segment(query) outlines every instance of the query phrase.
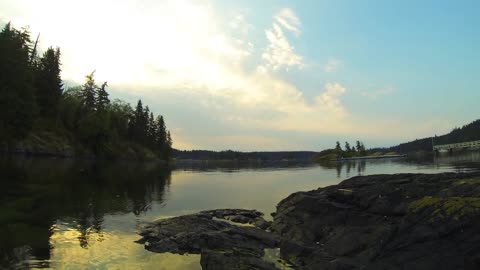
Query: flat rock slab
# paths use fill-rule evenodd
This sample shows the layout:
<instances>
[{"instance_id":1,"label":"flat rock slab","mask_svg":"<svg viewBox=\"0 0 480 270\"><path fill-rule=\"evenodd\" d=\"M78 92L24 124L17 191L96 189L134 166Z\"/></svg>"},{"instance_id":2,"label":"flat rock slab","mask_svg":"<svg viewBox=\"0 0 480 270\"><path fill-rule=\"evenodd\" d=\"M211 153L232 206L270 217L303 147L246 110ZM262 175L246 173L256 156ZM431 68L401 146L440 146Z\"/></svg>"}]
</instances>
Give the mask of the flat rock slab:
<instances>
[{"instance_id":1,"label":"flat rock slab","mask_svg":"<svg viewBox=\"0 0 480 270\"><path fill-rule=\"evenodd\" d=\"M144 244L147 250L162 253L167 252L181 254L190 253L201 254L201 264L203 269L277 269L271 264L266 262L262 259L265 248L276 248L279 244L279 237L262 229L270 224L262 218L262 213L254 210L232 209L219 209L217 210L205 211L195 214L159 220L144 226L139 234L143 237L137 242ZM250 224L252 226L241 226L233 223Z\"/></svg>"}]
</instances>

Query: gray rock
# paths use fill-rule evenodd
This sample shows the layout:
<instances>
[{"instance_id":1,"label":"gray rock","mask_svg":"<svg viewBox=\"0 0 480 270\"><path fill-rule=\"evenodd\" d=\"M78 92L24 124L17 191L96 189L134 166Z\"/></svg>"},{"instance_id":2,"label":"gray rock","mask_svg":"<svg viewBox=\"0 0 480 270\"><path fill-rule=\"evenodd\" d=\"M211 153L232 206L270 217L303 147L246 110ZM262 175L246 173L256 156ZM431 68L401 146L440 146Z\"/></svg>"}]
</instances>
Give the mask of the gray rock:
<instances>
[{"instance_id":1,"label":"gray rock","mask_svg":"<svg viewBox=\"0 0 480 270\"><path fill-rule=\"evenodd\" d=\"M480 174L450 174L433 175L415 174L381 175L350 178L337 185L306 192L292 194L278 204L271 230L282 237L281 255L301 269L480 269Z\"/></svg>"},{"instance_id":2,"label":"gray rock","mask_svg":"<svg viewBox=\"0 0 480 270\"><path fill-rule=\"evenodd\" d=\"M242 223L263 224L268 223L260 221L263 214L255 210L229 209L218 209L220 210L205 211L195 214L160 220L143 226L140 233L142 237L138 242L144 244L147 250L161 253L168 252L180 254L191 253L201 254L201 262L203 269L276 269L273 265L262 260L265 248L273 248L279 246L279 237L254 226L240 226L221 220L223 218L228 218Z\"/></svg>"},{"instance_id":3,"label":"gray rock","mask_svg":"<svg viewBox=\"0 0 480 270\"><path fill-rule=\"evenodd\" d=\"M154 252L193 253L201 254L201 265L203 269L276 269L274 265L263 260L264 248L280 248L280 257L298 269L316 269L339 270L362 269L480 269L480 173L470 173L460 174L446 173L433 175L416 174L378 175L351 178L337 185L306 192L293 193L279 203L272 224L263 219L263 214L255 210L225 209L205 211L195 214L157 221L146 225L141 231L142 238L139 243L145 244L145 248ZM237 224L251 224L241 227Z\"/></svg>"}]
</instances>

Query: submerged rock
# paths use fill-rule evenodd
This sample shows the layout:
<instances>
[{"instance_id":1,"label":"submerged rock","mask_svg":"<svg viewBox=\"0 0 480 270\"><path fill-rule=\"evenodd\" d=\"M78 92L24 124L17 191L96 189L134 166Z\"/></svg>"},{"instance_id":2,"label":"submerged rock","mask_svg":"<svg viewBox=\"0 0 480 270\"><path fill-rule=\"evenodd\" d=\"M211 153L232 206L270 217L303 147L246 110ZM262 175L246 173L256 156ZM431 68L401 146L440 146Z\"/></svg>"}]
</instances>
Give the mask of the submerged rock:
<instances>
[{"instance_id":1,"label":"submerged rock","mask_svg":"<svg viewBox=\"0 0 480 270\"><path fill-rule=\"evenodd\" d=\"M446 173L437 175L414 174L378 175L351 178L336 185L307 192L300 192L292 194L278 204L273 223L269 223L262 218L263 214L255 210L221 209L156 221L145 226L141 231L142 239L138 241L145 244L145 248L153 252L200 253L202 269L277 269L274 265L263 260L264 249L280 247L280 257L298 269L480 269L480 173L460 174ZM242 227L236 223L250 224Z\"/></svg>"}]
</instances>

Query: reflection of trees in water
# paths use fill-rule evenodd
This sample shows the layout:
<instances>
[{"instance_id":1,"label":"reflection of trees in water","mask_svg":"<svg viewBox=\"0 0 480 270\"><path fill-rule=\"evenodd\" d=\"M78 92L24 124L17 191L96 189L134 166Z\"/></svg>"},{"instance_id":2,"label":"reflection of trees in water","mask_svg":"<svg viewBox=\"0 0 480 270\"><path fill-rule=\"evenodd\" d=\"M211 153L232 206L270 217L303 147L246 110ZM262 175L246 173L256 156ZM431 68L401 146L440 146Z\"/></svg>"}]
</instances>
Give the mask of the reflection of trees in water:
<instances>
[{"instance_id":1,"label":"reflection of trees in water","mask_svg":"<svg viewBox=\"0 0 480 270\"><path fill-rule=\"evenodd\" d=\"M231 173L246 170L251 170L272 169L279 168L283 169L290 168L304 168L316 166L316 163L308 159L287 159L283 160L270 160L272 161L264 160L177 160L174 170L193 171L217 171Z\"/></svg>"},{"instance_id":2,"label":"reflection of trees in water","mask_svg":"<svg viewBox=\"0 0 480 270\"><path fill-rule=\"evenodd\" d=\"M78 225L72 228L80 232L79 243L83 248L88 248L89 235L95 232L97 239L102 237L104 218L105 214L124 213L132 213L139 215L149 210L153 202L162 202L170 184L171 171L166 168L155 163L140 163L122 162L118 163L76 162L69 160L33 159L16 159L12 160L0 160L0 175L2 187L0 191L0 267L9 267L31 256L43 262L48 261L50 257L50 238L52 234L52 225L63 220L72 221ZM17 256L28 252L29 256Z\"/></svg>"},{"instance_id":3,"label":"reflection of trees in water","mask_svg":"<svg viewBox=\"0 0 480 270\"><path fill-rule=\"evenodd\" d=\"M351 176L351 173L354 173L358 175L362 175L366 170L366 163L368 163L364 160L351 160L347 161L344 161L340 162L334 161L330 161L319 163L320 166L324 168L331 169L335 169L337 174L337 178L341 178L342 176L342 172L345 172L345 177Z\"/></svg>"}]
</instances>

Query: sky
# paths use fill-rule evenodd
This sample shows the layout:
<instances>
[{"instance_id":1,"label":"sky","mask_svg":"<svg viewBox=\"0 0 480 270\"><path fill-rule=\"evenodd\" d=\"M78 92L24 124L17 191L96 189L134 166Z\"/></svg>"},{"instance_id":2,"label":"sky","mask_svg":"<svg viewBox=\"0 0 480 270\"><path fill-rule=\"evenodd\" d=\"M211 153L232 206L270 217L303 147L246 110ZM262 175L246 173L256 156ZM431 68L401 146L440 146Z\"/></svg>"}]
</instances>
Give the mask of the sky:
<instances>
[{"instance_id":1,"label":"sky","mask_svg":"<svg viewBox=\"0 0 480 270\"><path fill-rule=\"evenodd\" d=\"M110 97L123 99L134 105L139 98L154 112L164 116L176 149L197 149L254 151L259 150L320 150L334 147L336 141L363 141L367 148L389 146L419 138L442 134L480 118L480 52L480 1L407 0L401 1L244 0L108 0L0 0L0 25L10 21L17 28L28 26L34 38L40 33L40 51L52 46L60 47L62 52L62 75L67 87L82 84L85 75L94 70L97 82L108 81Z\"/></svg>"}]
</instances>

